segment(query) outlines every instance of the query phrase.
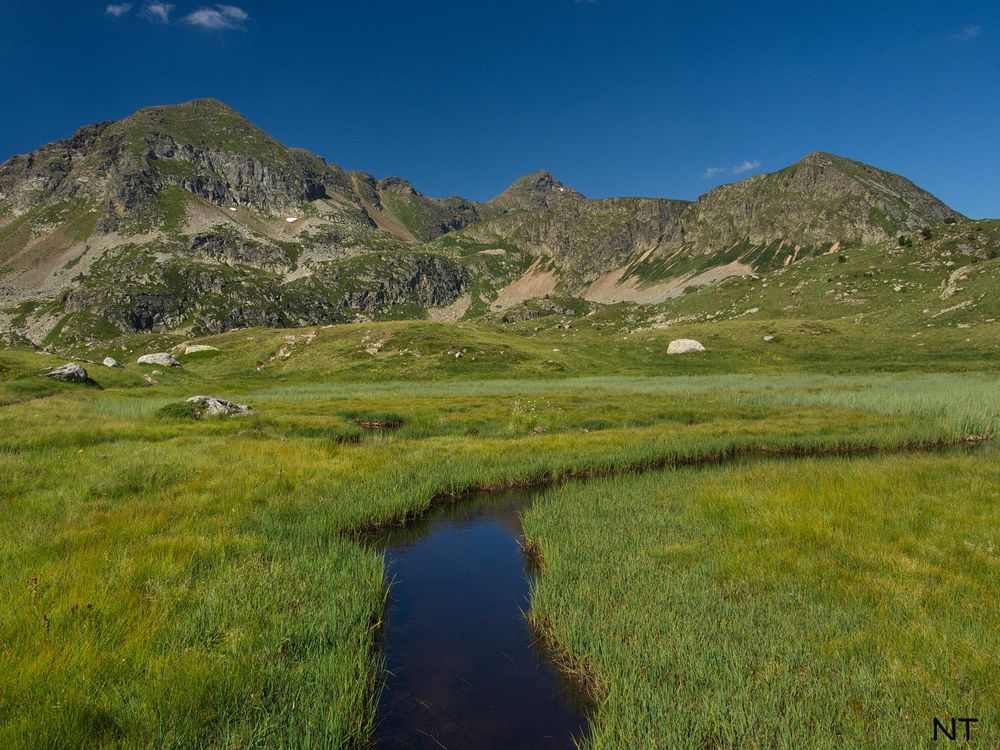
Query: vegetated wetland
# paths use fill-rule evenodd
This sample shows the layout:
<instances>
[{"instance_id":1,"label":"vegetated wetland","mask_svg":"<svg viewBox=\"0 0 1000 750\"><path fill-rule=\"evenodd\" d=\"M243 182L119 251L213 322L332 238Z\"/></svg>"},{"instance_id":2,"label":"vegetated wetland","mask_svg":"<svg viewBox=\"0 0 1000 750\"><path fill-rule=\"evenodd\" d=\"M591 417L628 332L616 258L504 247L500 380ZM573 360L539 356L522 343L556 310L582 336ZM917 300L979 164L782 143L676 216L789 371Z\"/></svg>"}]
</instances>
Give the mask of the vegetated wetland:
<instances>
[{"instance_id":1,"label":"vegetated wetland","mask_svg":"<svg viewBox=\"0 0 1000 750\"><path fill-rule=\"evenodd\" d=\"M525 534L545 553L545 569L533 592L531 619L565 649L569 666L579 665L604 695L589 741L590 747L918 747L927 744L935 715L978 716L977 744L996 745L1000 715L995 581L1000 488L995 446L971 452L915 453L861 457L755 461L740 465L682 469L567 484L549 492L526 513Z\"/></svg>"},{"instance_id":2,"label":"vegetated wetland","mask_svg":"<svg viewBox=\"0 0 1000 750\"><path fill-rule=\"evenodd\" d=\"M293 357L281 376L253 369L280 336L267 331L237 332L211 340L223 353L160 372L152 388L140 376L152 367L100 370L101 391L38 378L53 357L18 351L0 352L2 534L0 584L9 606L0 618L0 744L10 746L192 747L365 746L376 736L383 664L378 645L388 596L383 553L357 541L357 530L397 525L476 491L543 484L562 477L609 476L546 490L526 515L525 530L544 567L531 593L529 616L536 633L554 645L562 668L579 673L599 697L590 716L588 747L800 746L924 742L929 711L979 711L983 738L995 713L996 591L996 479L991 444L999 419L1000 383L993 372L874 374L720 372L696 377L614 372L635 365L628 355L579 376L390 378L364 385L329 376L350 361L352 328L322 330L307 361ZM163 408L203 390L254 404L257 416L194 420ZM794 460L635 474L640 469L781 453L798 454ZM900 449L962 444L989 441L977 454L893 453ZM390 324L386 331L426 337L427 324ZM874 451L869 457L809 459L806 454ZM357 421L399 423L394 430L365 430Z\"/></svg>"}]
</instances>

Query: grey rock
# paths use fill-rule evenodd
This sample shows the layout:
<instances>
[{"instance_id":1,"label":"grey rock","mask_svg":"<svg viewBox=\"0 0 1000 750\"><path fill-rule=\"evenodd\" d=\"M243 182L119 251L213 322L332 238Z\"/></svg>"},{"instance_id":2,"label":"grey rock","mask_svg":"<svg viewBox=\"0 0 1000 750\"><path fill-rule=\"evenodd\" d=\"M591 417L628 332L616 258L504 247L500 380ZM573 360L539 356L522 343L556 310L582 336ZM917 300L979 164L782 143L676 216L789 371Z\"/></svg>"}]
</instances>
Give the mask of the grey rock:
<instances>
[{"instance_id":1,"label":"grey rock","mask_svg":"<svg viewBox=\"0 0 1000 750\"><path fill-rule=\"evenodd\" d=\"M256 414L256 410L245 404L240 404L223 399L200 395L189 398L187 402L194 405L198 416L243 416Z\"/></svg>"},{"instance_id":2,"label":"grey rock","mask_svg":"<svg viewBox=\"0 0 1000 750\"><path fill-rule=\"evenodd\" d=\"M137 361L140 364L146 364L170 367L181 367L181 364L174 357L167 353L163 352L159 352L140 356Z\"/></svg>"},{"instance_id":3,"label":"grey rock","mask_svg":"<svg viewBox=\"0 0 1000 750\"><path fill-rule=\"evenodd\" d=\"M184 354L187 355L203 352L220 351L218 348L210 345L190 345L184 348Z\"/></svg>"},{"instance_id":4,"label":"grey rock","mask_svg":"<svg viewBox=\"0 0 1000 750\"><path fill-rule=\"evenodd\" d=\"M86 370L82 367L73 363L68 364L52 369L44 373L44 377L50 377L67 382L84 383L90 382L89 376Z\"/></svg>"},{"instance_id":5,"label":"grey rock","mask_svg":"<svg viewBox=\"0 0 1000 750\"><path fill-rule=\"evenodd\" d=\"M111 368L120 368L123 366L117 360L111 357L106 357L102 362L103 366Z\"/></svg>"},{"instance_id":6,"label":"grey rock","mask_svg":"<svg viewBox=\"0 0 1000 750\"><path fill-rule=\"evenodd\" d=\"M667 354L682 354L696 352L702 352L706 351L704 345L697 341L692 339L679 339L669 342Z\"/></svg>"}]
</instances>

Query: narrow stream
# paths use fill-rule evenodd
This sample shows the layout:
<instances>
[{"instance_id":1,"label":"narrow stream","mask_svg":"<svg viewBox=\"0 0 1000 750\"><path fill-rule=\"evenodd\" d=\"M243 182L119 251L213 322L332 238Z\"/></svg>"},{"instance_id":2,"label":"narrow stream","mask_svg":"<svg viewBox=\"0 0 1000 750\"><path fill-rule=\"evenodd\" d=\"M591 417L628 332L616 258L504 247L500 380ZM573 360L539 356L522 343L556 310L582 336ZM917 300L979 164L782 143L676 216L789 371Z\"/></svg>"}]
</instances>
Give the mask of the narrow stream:
<instances>
[{"instance_id":1,"label":"narrow stream","mask_svg":"<svg viewBox=\"0 0 1000 750\"><path fill-rule=\"evenodd\" d=\"M497 749L574 748L574 740L587 734L586 701L554 668L544 650L535 640L523 614L529 608L530 563L521 551L522 532L519 514L531 504L531 492L485 495L439 510L417 525L390 531L376 540L385 551L390 588L383 647L388 675L379 706L376 748Z\"/></svg>"}]
</instances>

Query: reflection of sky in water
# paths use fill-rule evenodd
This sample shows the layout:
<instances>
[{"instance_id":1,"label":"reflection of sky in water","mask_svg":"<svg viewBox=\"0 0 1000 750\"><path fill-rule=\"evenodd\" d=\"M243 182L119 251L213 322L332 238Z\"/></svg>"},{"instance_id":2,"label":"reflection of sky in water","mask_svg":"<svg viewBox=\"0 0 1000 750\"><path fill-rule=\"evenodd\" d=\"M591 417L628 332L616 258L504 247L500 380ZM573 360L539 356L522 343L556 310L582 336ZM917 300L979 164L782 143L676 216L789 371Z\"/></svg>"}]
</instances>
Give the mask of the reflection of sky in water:
<instances>
[{"instance_id":1,"label":"reflection of sky in water","mask_svg":"<svg viewBox=\"0 0 1000 750\"><path fill-rule=\"evenodd\" d=\"M384 537L391 588L384 647L389 675L379 710L378 747L517 748L573 748L572 738L586 731L582 703L551 666L537 645L522 613L528 608L529 581L520 547L520 513L530 502L531 494L522 492L467 501L435 513L430 519L412 528L392 531Z\"/></svg>"}]
</instances>

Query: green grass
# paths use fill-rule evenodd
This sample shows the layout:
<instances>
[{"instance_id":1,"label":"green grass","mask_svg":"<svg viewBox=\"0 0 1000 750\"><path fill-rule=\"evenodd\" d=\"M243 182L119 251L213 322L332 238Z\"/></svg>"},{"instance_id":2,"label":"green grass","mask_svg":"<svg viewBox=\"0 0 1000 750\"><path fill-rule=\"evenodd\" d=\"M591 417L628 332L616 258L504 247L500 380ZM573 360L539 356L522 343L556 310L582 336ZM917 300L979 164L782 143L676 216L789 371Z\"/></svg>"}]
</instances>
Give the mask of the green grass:
<instances>
[{"instance_id":1,"label":"green grass","mask_svg":"<svg viewBox=\"0 0 1000 750\"><path fill-rule=\"evenodd\" d=\"M900 248L895 241L833 254L804 258L801 252L796 262L782 267L780 260L789 257L787 247L768 271L757 278L731 278L714 287L705 287L643 313L673 319L689 316L704 323L711 314L716 324L747 315L747 310L756 308L755 318L781 325L785 320L841 320L879 337L888 329L909 335L912 348L933 347L924 337L939 329L961 325L977 327L1000 314L1000 301L996 286L998 264L994 254L1000 242L1000 222L981 221L934 228L930 241L916 234L913 247ZM949 296L945 291L950 274L964 269L963 277ZM737 248L724 256L711 256L722 262L745 250ZM694 259L682 258L678 263L694 263Z\"/></svg>"},{"instance_id":2,"label":"green grass","mask_svg":"<svg viewBox=\"0 0 1000 750\"><path fill-rule=\"evenodd\" d=\"M162 175L176 177L193 177L197 175L197 166L189 160L174 158L155 159L154 164L156 168Z\"/></svg>"},{"instance_id":3,"label":"green grass","mask_svg":"<svg viewBox=\"0 0 1000 750\"><path fill-rule=\"evenodd\" d=\"M991 747L1000 742L1000 702L997 689L1000 624L996 620L997 530L1000 525L1000 470L995 449L971 455L921 455L763 463L703 470L688 469L569 485L547 493L527 514L524 529L547 563L532 595L532 619L601 694L588 747L753 748L894 748L931 746L933 717L978 716L973 746Z\"/></svg>"},{"instance_id":4,"label":"green grass","mask_svg":"<svg viewBox=\"0 0 1000 750\"><path fill-rule=\"evenodd\" d=\"M169 185L163 188L158 197L161 227L166 232L171 233L178 232L182 227L186 214L187 193L180 188Z\"/></svg>"},{"instance_id":5,"label":"green grass","mask_svg":"<svg viewBox=\"0 0 1000 750\"><path fill-rule=\"evenodd\" d=\"M723 323L683 322L664 329L645 328L626 311L610 308L582 318L558 315L501 326L464 322L456 325L422 321L349 324L292 331L285 329L249 329L198 339L224 351L203 368L204 375L260 385L266 383L365 382L577 378L596 374L626 376L715 376L722 373L787 375L794 373L858 374L980 371L995 373L1000 362L1000 345L994 323L965 328L941 327L921 331L865 328L849 321L767 320L747 317ZM108 353L121 358L169 347L188 338L179 333L125 336L87 344L65 340L62 345L79 356L98 359ZM709 349L705 354L676 356L666 354L670 340L684 337L698 339ZM288 357L276 357L289 336L303 337L304 330L316 332L312 341L294 346ZM373 341L383 342L376 355L367 351ZM453 352L462 350L465 356L456 360ZM125 309L109 308L118 317ZM259 283L246 274L245 283ZM160 289L152 283L143 288ZM764 336L776 337L768 344Z\"/></svg>"},{"instance_id":6,"label":"green grass","mask_svg":"<svg viewBox=\"0 0 1000 750\"><path fill-rule=\"evenodd\" d=\"M596 326L571 345L573 330L510 332L485 326L386 323L291 331L256 329L205 338L222 351L210 357L185 357L182 370L162 370L151 387L133 363L141 353L168 349L182 339L174 333L122 339L112 353L128 365L119 371L84 362L103 390L85 389L40 378L39 372L66 359L23 351L0 352L0 594L9 605L0 612L0 746L214 747L239 748L363 746L370 734L381 669L375 644L385 595L381 557L353 540L357 529L405 520L466 492L766 452L822 452L937 444L995 432L999 399L996 373L881 375L709 373L712 362L650 356L646 339L617 342ZM179 418L175 406L196 393L231 398L259 409L255 418L201 420ZM556 583L561 575L544 533L539 535ZM545 371L540 365L558 355L570 373ZM375 357L362 349L374 337L388 341ZM399 429L368 430L358 423L389 422ZM462 360L446 354L458 347L470 350ZM603 340L612 354L590 351Z\"/></svg>"}]
</instances>

